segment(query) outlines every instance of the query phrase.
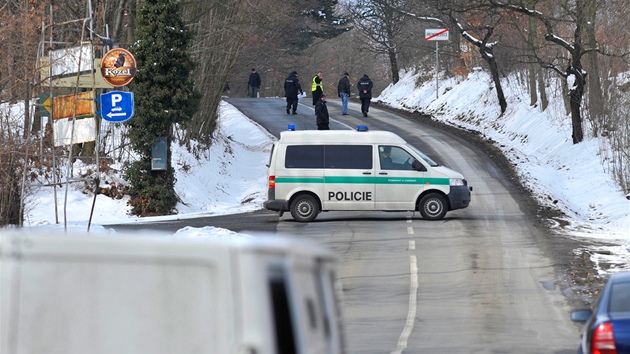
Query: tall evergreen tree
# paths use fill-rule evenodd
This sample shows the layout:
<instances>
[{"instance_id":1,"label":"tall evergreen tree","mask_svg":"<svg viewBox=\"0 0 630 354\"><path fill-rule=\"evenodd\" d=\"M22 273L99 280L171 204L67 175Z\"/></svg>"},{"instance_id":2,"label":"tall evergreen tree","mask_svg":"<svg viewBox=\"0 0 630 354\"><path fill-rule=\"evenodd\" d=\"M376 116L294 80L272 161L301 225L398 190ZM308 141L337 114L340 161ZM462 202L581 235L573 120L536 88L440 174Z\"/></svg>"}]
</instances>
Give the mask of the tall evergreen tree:
<instances>
[{"instance_id":1,"label":"tall evergreen tree","mask_svg":"<svg viewBox=\"0 0 630 354\"><path fill-rule=\"evenodd\" d=\"M171 146L174 125L189 121L197 109L199 102L199 95L194 89L194 81L192 73L194 65L189 52L189 48L193 35L187 28L181 17L179 3L173 0L146 0L138 12L136 35L137 41L130 49L136 60L138 69L129 89L134 93L135 105L135 116L127 122L131 146L139 155L139 159L126 165L125 176L130 185L129 191L131 198L132 214L144 216L155 215L168 215L174 212L178 198L174 190L175 179L174 170L171 164ZM152 171L152 150L157 137L166 137L166 171Z\"/></svg>"},{"instance_id":2,"label":"tall evergreen tree","mask_svg":"<svg viewBox=\"0 0 630 354\"><path fill-rule=\"evenodd\" d=\"M293 30L286 33L290 33L288 40L292 47L292 53L299 54L313 43L316 39L331 39L340 35L350 30L349 21L345 16L336 14L336 8L338 4L338 0L303 0L294 3L295 9L302 19L294 21L292 25Z\"/></svg>"}]
</instances>

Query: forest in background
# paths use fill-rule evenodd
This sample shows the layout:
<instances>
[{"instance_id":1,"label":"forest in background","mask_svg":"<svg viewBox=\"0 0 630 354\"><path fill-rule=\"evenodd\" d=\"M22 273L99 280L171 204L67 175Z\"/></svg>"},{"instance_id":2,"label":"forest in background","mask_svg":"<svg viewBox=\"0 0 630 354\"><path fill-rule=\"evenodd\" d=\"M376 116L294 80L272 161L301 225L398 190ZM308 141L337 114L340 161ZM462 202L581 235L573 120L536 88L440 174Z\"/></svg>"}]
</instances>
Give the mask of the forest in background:
<instances>
[{"instance_id":1,"label":"forest in background","mask_svg":"<svg viewBox=\"0 0 630 354\"><path fill-rule=\"evenodd\" d=\"M423 73L422 80L434 80L435 43L424 39L426 28L449 28L449 41L440 42L440 75L464 78L473 68L481 67L491 75L498 105L504 112L506 103L499 80L517 72L530 96L522 98L542 110L547 108L550 91L562 91L568 120L572 122L574 144L588 137L605 137L614 153L605 157L610 172L625 192L630 192L630 134L628 110L630 32L625 25L630 11L623 0L448 0L444 1L364 0L229 0L181 0L182 16L194 34L190 52L196 64L195 85L202 96L200 107L179 138L186 145L193 141L210 144L216 123L216 112L226 83L230 84L230 97L246 97L248 74L255 67L262 77L261 97L283 96L283 81L292 70L297 71L305 88L310 87L310 78L319 70L324 72L325 92L336 94L336 84L344 72L349 72L353 83L365 73L375 82L375 94L397 80L400 70L409 69ZM41 84L38 61L49 50L78 45L87 38L103 48L114 43L125 49L143 38L136 38L137 14L145 0L68 0L64 1L4 0L0 2L0 37L5 45L0 67L0 103L26 102L24 118L0 116L0 128L3 134L0 152L0 225L20 223L21 197L29 180L38 180L37 173L51 174L49 133L38 115L29 114L39 109L29 101L47 92L48 88ZM86 146L77 154L89 159L92 149ZM120 158L125 154L112 152L112 146L100 149ZM74 89L56 89L55 94L72 94ZM123 138L115 149L125 149L127 144ZM85 32L85 18L89 12L89 33ZM108 157L105 152L101 164L105 171ZM71 154L62 150L56 155L62 158ZM557 87L549 82L562 82ZM559 76L563 80L548 80Z\"/></svg>"}]
</instances>

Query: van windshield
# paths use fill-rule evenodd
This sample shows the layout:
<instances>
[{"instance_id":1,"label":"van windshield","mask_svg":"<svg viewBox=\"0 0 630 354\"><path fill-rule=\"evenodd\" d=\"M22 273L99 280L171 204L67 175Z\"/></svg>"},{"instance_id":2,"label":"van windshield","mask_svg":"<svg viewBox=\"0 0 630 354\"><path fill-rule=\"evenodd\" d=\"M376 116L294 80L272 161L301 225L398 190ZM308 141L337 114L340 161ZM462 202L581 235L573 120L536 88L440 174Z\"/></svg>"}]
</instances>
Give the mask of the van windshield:
<instances>
[{"instance_id":1,"label":"van windshield","mask_svg":"<svg viewBox=\"0 0 630 354\"><path fill-rule=\"evenodd\" d=\"M419 156L427 163L432 167L436 167L440 165L434 161L427 156L419 150L413 146L408 144L406 146L410 148L413 152Z\"/></svg>"}]
</instances>

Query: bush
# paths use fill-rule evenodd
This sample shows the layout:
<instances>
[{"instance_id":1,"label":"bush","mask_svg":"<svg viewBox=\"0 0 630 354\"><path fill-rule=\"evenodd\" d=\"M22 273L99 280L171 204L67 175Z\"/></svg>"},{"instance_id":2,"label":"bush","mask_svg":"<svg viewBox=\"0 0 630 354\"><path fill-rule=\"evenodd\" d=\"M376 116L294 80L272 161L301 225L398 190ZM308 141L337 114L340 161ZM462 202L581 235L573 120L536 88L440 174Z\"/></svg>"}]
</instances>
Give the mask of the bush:
<instances>
[{"instance_id":1,"label":"bush","mask_svg":"<svg viewBox=\"0 0 630 354\"><path fill-rule=\"evenodd\" d=\"M150 161L143 160L125 164L125 170L124 175L130 186L129 191L130 197L129 204L132 208L130 212L134 215L145 216L170 215L175 213L173 206L177 204L178 198L174 190L175 179L174 177L174 170L169 166L167 171L152 171Z\"/></svg>"}]
</instances>

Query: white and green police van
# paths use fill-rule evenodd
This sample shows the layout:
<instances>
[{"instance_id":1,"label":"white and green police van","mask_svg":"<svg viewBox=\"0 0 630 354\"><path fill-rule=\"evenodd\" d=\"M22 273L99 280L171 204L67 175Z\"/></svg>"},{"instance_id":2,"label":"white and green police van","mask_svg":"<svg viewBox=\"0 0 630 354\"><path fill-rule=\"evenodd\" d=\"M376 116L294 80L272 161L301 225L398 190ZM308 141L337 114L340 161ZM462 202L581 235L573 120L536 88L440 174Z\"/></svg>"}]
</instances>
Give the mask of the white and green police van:
<instances>
[{"instance_id":1,"label":"white and green police van","mask_svg":"<svg viewBox=\"0 0 630 354\"><path fill-rule=\"evenodd\" d=\"M465 208L470 205L472 189L461 174L438 164L396 134L385 131L368 131L366 126L360 126L355 130L303 131L282 131L278 141L274 143L268 165L268 200L263 204L267 210L278 211L280 215L289 210L293 218L300 222L309 222L314 220L320 212L341 210L350 211L419 211L424 220L441 220L448 211Z\"/></svg>"}]
</instances>

